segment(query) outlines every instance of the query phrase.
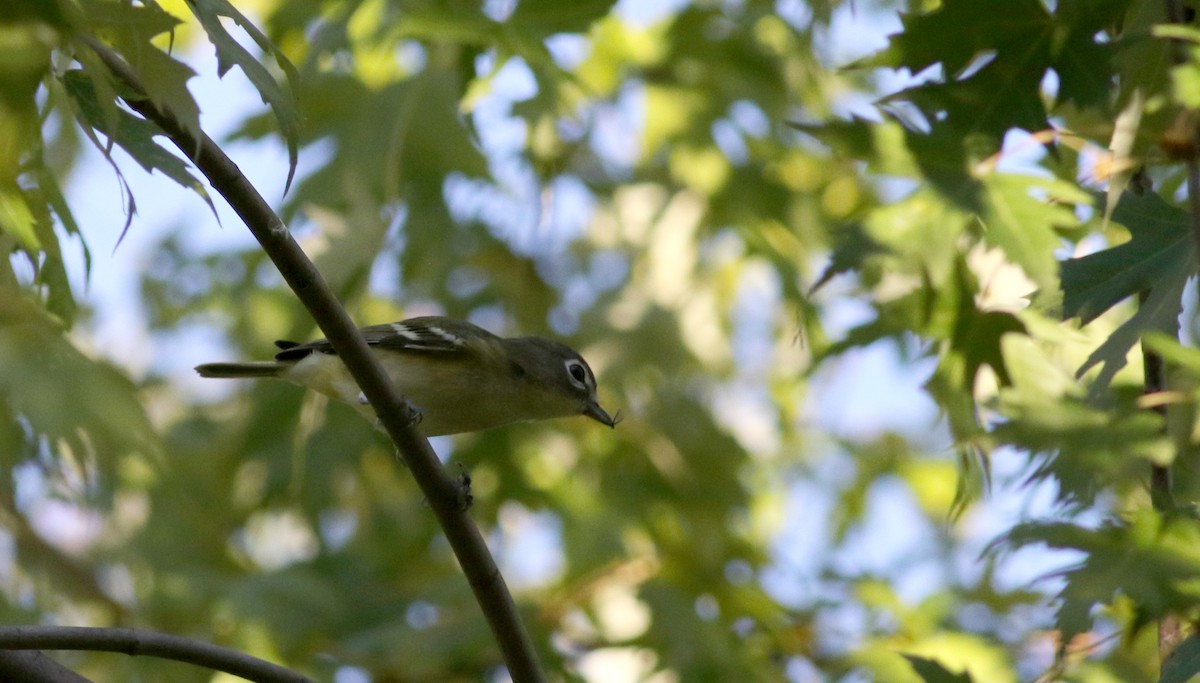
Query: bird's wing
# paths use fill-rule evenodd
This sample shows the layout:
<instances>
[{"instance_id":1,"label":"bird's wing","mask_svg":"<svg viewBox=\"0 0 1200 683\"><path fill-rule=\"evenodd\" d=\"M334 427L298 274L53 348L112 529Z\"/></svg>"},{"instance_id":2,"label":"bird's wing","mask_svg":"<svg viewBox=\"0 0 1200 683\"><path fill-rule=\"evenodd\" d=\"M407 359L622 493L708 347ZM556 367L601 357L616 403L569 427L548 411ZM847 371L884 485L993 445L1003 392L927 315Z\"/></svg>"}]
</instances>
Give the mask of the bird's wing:
<instances>
[{"instance_id":1,"label":"bird's wing","mask_svg":"<svg viewBox=\"0 0 1200 683\"><path fill-rule=\"evenodd\" d=\"M359 330L369 346L398 351L426 353L458 353L469 352L468 339L497 339L494 335L470 323L439 317L419 317L398 322L364 327ZM282 350L276 355L276 360L295 361L315 352L330 354L335 353L328 339L320 339L302 344L286 341L277 341L276 345Z\"/></svg>"}]
</instances>

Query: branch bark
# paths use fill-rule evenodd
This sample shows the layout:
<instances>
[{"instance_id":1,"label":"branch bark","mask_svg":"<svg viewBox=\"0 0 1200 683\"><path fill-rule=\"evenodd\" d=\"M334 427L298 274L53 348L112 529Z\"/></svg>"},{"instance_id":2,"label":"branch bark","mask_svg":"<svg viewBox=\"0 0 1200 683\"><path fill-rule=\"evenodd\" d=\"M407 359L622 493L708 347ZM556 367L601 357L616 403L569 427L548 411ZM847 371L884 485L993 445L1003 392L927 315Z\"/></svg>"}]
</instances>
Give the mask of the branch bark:
<instances>
[{"instance_id":1,"label":"branch bark","mask_svg":"<svg viewBox=\"0 0 1200 683\"><path fill-rule=\"evenodd\" d=\"M459 486L448 476L425 438L413 427L413 413L392 386L349 317L314 266L288 232L287 227L219 146L203 132L192 134L173 113L145 98L125 97L127 106L158 126L207 179L244 222L335 349L375 411L380 423L391 437L434 512L483 611L514 681L544 681L533 645L522 624L507 586L479 531L461 505ZM117 80L136 93L146 93L135 72L118 53L91 36L83 35L79 39L98 55Z\"/></svg>"},{"instance_id":2,"label":"branch bark","mask_svg":"<svg viewBox=\"0 0 1200 683\"><path fill-rule=\"evenodd\" d=\"M139 629L40 626L18 626L14 627L0 627L0 650L76 650L118 652L133 656L150 656L184 662L231 674L258 683L314 683L312 679L281 666L234 650L187 638ZM72 680L60 677L51 679L57 682Z\"/></svg>"},{"instance_id":3,"label":"branch bark","mask_svg":"<svg viewBox=\"0 0 1200 683\"><path fill-rule=\"evenodd\" d=\"M21 681L25 683L92 683L92 681L61 665L40 652L0 650L0 680L9 681Z\"/></svg>"}]
</instances>

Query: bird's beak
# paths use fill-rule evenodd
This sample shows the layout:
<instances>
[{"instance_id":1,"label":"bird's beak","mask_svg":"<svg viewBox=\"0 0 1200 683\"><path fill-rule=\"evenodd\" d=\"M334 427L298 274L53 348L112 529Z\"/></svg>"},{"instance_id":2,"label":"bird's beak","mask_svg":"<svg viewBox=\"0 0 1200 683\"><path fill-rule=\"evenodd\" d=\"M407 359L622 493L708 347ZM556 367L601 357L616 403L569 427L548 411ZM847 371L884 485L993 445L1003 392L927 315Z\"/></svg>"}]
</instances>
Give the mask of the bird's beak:
<instances>
[{"instance_id":1,"label":"bird's beak","mask_svg":"<svg viewBox=\"0 0 1200 683\"><path fill-rule=\"evenodd\" d=\"M583 410L583 414L609 427L615 427L617 420L610 416L596 401L592 400L587 403Z\"/></svg>"}]
</instances>

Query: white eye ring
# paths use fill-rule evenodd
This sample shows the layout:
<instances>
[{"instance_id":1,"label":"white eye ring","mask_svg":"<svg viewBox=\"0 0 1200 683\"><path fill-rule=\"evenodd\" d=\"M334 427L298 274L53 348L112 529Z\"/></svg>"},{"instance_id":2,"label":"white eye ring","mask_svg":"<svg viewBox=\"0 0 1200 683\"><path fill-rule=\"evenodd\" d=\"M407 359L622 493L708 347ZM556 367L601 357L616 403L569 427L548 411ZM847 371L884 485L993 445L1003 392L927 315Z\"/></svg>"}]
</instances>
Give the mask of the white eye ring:
<instances>
[{"instance_id":1,"label":"white eye ring","mask_svg":"<svg viewBox=\"0 0 1200 683\"><path fill-rule=\"evenodd\" d=\"M573 359L565 362L567 373L572 383L576 386L583 389L588 389L588 383L589 375L588 371L582 362Z\"/></svg>"}]
</instances>

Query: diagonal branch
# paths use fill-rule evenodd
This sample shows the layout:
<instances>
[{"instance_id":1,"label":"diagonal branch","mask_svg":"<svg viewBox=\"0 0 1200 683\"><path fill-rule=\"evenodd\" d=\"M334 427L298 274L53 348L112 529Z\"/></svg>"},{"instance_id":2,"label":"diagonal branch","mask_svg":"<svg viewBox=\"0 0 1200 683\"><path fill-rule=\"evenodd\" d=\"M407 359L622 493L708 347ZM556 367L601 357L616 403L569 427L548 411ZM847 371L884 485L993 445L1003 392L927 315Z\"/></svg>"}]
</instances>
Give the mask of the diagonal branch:
<instances>
[{"instance_id":1,"label":"diagonal branch","mask_svg":"<svg viewBox=\"0 0 1200 683\"><path fill-rule=\"evenodd\" d=\"M281 219L215 142L202 132L194 136L173 113L146 98L128 95L123 97L130 108L157 125L201 172L241 218L328 339L374 409L379 420L396 445L433 510L467 578L503 654L510 676L517 682L544 680L530 639L522 625L505 582L480 533L460 503L459 487L448 477L426 439L413 428L413 412L391 386L383 370L374 359L360 333L312 263L291 236ZM146 93L132 68L115 51L89 35L79 39L98 55L117 80L136 93Z\"/></svg>"}]
</instances>

